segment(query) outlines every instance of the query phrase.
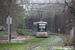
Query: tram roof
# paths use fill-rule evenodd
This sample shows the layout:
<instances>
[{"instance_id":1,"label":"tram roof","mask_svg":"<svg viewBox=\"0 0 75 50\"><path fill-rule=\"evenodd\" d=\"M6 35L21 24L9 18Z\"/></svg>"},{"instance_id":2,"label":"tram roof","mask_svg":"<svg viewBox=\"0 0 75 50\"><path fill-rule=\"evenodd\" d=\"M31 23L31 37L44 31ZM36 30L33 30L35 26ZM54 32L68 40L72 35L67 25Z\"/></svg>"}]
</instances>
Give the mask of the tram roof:
<instances>
[{"instance_id":1,"label":"tram roof","mask_svg":"<svg viewBox=\"0 0 75 50\"><path fill-rule=\"evenodd\" d=\"M46 24L48 23L44 21L40 21L36 23L46 23Z\"/></svg>"},{"instance_id":2,"label":"tram roof","mask_svg":"<svg viewBox=\"0 0 75 50\"><path fill-rule=\"evenodd\" d=\"M44 23L47 24L47 22L45 21L37 21L39 22L34 22L34 24L40 23Z\"/></svg>"}]
</instances>

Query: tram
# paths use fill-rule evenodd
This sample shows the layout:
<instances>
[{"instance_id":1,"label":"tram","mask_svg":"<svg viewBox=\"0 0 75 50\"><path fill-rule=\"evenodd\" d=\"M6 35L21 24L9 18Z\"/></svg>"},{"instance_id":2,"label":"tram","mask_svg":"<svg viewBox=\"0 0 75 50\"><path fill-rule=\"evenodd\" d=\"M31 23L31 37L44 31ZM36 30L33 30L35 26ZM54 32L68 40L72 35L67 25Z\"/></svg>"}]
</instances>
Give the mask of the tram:
<instances>
[{"instance_id":1,"label":"tram","mask_svg":"<svg viewBox=\"0 0 75 50\"><path fill-rule=\"evenodd\" d=\"M47 22L43 21L38 21L40 22L34 22L34 28L35 32L34 30L34 35L37 37L48 37L47 28Z\"/></svg>"}]
</instances>

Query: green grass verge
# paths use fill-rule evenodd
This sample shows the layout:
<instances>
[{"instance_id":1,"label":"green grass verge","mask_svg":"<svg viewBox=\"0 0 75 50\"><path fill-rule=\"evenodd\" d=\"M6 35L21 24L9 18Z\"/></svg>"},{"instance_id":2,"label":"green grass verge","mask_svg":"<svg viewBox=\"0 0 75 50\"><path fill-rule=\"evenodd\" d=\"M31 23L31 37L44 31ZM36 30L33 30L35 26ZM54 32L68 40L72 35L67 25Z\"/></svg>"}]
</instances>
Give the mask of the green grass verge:
<instances>
[{"instance_id":1,"label":"green grass verge","mask_svg":"<svg viewBox=\"0 0 75 50\"><path fill-rule=\"evenodd\" d=\"M41 44L45 43L50 40L51 40L51 37L45 38L36 38L35 36L35 38L25 41L22 43L6 43L0 44L0 50L8 50L6 49L13 50L29 50L34 47Z\"/></svg>"},{"instance_id":2,"label":"green grass verge","mask_svg":"<svg viewBox=\"0 0 75 50\"><path fill-rule=\"evenodd\" d=\"M0 35L7 35L9 33L5 31L1 31L3 32L0 32Z\"/></svg>"},{"instance_id":3,"label":"green grass verge","mask_svg":"<svg viewBox=\"0 0 75 50\"><path fill-rule=\"evenodd\" d=\"M62 40L61 39L61 38L57 36L54 36L57 38L55 40L41 47L37 48L37 50L48 50L51 46L55 45Z\"/></svg>"},{"instance_id":4,"label":"green grass verge","mask_svg":"<svg viewBox=\"0 0 75 50\"><path fill-rule=\"evenodd\" d=\"M31 31L32 30L24 29L13 29L13 31L16 31L19 35L23 35L30 36L31 34L27 31Z\"/></svg>"},{"instance_id":5,"label":"green grass verge","mask_svg":"<svg viewBox=\"0 0 75 50\"><path fill-rule=\"evenodd\" d=\"M62 37L64 42L63 43L62 45L65 46L68 46L72 43L69 43L69 41L70 35L63 35L60 37ZM64 44L65 45L63 45L63 44Z\"/></svg>"},{"instance_id":6,"label":"green grass verge","mask_svg":"<svg viewBox=\"0 0 75 50\"><path fill-rule=\"evenodd\" d=\"M62 34L55 33L49 32L49 34L52 34L60 36L63 38L63 43L58 46L69 46L71 43L68 42L70 37L70 35Z\"/></svg>"}]
</instances>

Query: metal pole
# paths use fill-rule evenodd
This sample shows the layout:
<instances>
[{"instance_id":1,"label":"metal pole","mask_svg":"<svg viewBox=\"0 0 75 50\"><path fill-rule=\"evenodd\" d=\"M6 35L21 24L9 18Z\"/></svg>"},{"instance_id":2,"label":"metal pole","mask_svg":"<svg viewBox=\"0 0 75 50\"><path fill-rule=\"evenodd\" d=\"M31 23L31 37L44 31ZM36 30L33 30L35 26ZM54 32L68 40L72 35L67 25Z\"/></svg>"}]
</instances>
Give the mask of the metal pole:
<instances>
[{"instance_id":1,"label":"metal pole","mask_svg":"<svg viewBox=\"0 0 75 50\"><path fill-rule=\"evenodd\" d=\"M42 19L42 15L43 11L38 11L40 19L41 22Z\"/></svg>"},{"instance_id":2,"label":"metal pole","mask_svg":"<svg viewBox=\"0 0 75 50\"><path fill-rule=\"evenodd\" d=\"M7 21L8 19L8 42L12 41L11 40L11 28L10 21L10 17L8 17Z\"/></svg>"},{"instance_id":3,"label":"metal pole","mask_svg":"<svg viewBox=\"0 0 75 50\"><path fill-rule=\"evenodd\" d=\"M10 42L11 40L11 23L10 25Z\"/></svg>"},{"instance_id":4,"label":"metal pole","mask_svg":"<svg viewBox=\"0 0 75 50\"><path fill-rule=\"evenodd\" d=\"M8 23L8 42L10 42L10 25Z\"/></svg>"},{"instance_id":5,"label":"metal pole","mask_svg":"<svg viewBox=\"0 0 75 50\"><path fill-rule=\"evenodd\" d=\"M7 20L8 20L8 42L10 42L10 21L9 16Z\"/></svg>"},{"instance_id":6,"label":"metal pole","mask_svg":"<svg viewBox=\"0 0 75 50\"><path fill-rule=\"evenodd\" d=\"M41 18L39 14L39 16L41 22Z\"/></svg>"}]
</instances>

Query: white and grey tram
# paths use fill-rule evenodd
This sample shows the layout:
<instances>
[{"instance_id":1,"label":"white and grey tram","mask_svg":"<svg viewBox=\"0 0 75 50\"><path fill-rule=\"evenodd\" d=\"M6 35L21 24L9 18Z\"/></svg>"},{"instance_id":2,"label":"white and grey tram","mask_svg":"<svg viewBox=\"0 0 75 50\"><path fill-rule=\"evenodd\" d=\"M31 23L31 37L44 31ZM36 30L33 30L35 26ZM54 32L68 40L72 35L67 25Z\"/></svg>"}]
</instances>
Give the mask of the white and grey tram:
<instances>
[{"instance_id":1,"label":"white and grey tram","mask_svg":"<svg viewBox=\"0 0 75 50\"><path fill-rule=\"evenodd\" d=\"M37 37L48 37L47 28L47 22L43 21L38 21L40 22L34 22L34 28L33 26L34 30L33 28L34 32L34 35Z\"/></svg>"}]
</instances>

